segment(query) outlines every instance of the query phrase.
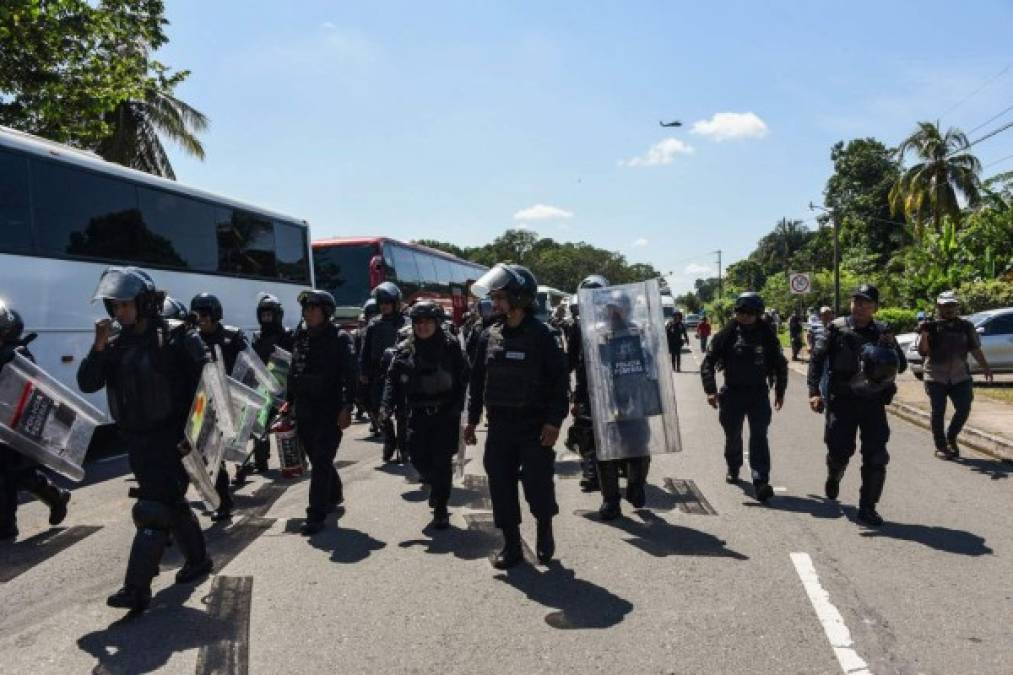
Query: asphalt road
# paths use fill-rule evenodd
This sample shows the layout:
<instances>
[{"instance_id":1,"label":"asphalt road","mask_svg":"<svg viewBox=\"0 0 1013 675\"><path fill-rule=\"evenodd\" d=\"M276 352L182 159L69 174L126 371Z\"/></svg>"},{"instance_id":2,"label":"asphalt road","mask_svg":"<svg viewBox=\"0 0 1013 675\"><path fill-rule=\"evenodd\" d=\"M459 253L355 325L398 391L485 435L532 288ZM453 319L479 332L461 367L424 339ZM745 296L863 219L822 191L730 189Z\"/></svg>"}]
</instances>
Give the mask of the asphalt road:
<instances>
[{"instance_id":1,"label":"asphalt road","mask_svg":"<svg viewBox=\"0 0 1013 675\"><path fill-rule=\"evenodd\" d=\"M148 613L129 619L103 602L121 583L132 534L125 459L113 457L91 468L105 477L74 491L70 516L59 531L49 530L41 504L21 507L22 541L0 549L0 673L273 673L360 672L521 673L548 672L747 673L1013 673L1013 541L1010 467L976 455L954 464L933 459L929 432L892 417L891 462L881 512L889 523L876 531L854 523L858 486L857 460L843 483L839 505L821 497L824 473L821 418L807 411L802 378L792 372L785 410L776 414L771 430L775 497L767 507L754 503L751 487L724 484L721 428L703 399L694 357L676 378L684 452L653 459L647 510L634 511L624 502L624 519L610 525L594 521L597 497L579 492L577 458L560 447L556 484L561 513L556 522L558 563L498 572L488 562L500 542L491 525L479 447L471 449L452 501L452 530L429 532L425 496L399 466L381 466L379 445L366 439L365 425L352 426L337 455L345 485L346 507L325 531L308 540L297 533L307 500L307 481L254 478L237 493L238 515L230 526L213 525L202 516L216 564L215 575L196 587L172 585L178 554L170 548ZM526 542L534 548L534 525L529 517L522 526Z\"/></svg>"}]
</instances>

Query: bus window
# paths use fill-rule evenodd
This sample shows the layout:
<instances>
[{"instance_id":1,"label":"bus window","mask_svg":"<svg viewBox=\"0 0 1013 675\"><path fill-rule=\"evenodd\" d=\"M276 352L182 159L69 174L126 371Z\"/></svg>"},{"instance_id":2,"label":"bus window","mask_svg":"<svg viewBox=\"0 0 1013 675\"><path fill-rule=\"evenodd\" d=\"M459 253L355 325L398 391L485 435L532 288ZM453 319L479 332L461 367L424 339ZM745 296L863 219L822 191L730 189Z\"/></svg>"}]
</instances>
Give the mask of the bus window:
<instances>
[{"instance_id":1,"label":"bus window","mask_svg":"<svg viewBox=\"0 0 1013 675\"><path fill-rule=\"evenodd\" d=\"M218 248L215 236L214 222L215 210L213 206L197 200L152 189L141 187L138 190L140 207L146 229L155 237L162 238L171 243L172 255L156 250L138 250L135 254L138 261L164 265L173 265L177 257L185 268L200 271L217 271Z\"/></svg>"},{"instance_id":2,"label":"bus window","mask_svg":"<svg viewBox=\"0 0 1013 675\"><path fill-rule=\"evenodd\" d=\"M278 278L288 281L309 284L310 278L306 254L307 248L305 228L276 221L274 225L275 231L276 257Z\"/></svg>"},{"instance_id":3,"label":"bus window","mask_svg":"<svg viewBox=\"0 0 1013 675\"><path fill-rule=\"evenodd\" d=\"M31 225L29 206L28 175L27 157L0 150L0 250L11 252L29 252L32 248Z\"/></svg>"},{"instance_id":4,"label":"bus window","mask_svg":"<svg viewBox=\"0 0 1013 675\"><path fill-rule=\"evenodd\" d=\"M402 246L391 245L395 274L397 281L406 286L418 286L420 282L419 275L419 270L412 251ZM402 288L403 292L408 293L407 288Z\"/></svg>"},{"instance_id":5,"label":"bus window","mask_svg":"<svg viewBox=\"0 0 1013 675\"><path fill-rule=\"evenodd\" d=\"M186 265L167 239L147 232L138 209L136 187L130 183L48 161L35 161L32 172L36 230L40 250L44 253L116 260L131 260L141 251L147 251L168 265L181 267Z\"/></svg>"},{"instance_id":6,"label":"bus window","mask_svg":"<svg viewBox=\"0 0 1013 675\"><path fill-rule=\"evenodd\" d=\"M419 270L419 278L426 286L434 286L438 285L438 281L434 265L434 257L422 252L414 252L414 256Z\"/></svg>"},{"instance_id":7,"label":"bus window","mask_svg":"<svg viewBox=\"0 0 1013 675\"><path fill-rule=\"evenodd\" d=\"M436 279L441 287L447 287L453 279L453 273L451 267L452 263L441 258L434 258L433 261L436 273Z\"/></svg>"},{"instance_id":8,"label":"bus window","mask_svg":"<svg viewBox=\"0 0 1013 675\"><path fill-rule=\"evenodd\" d=\"M218 250L218 270L223 273L268 277L276 277L274 249L274 229L271 221L261 216L245 211L222 208L218 210L217 228Z\"/></svg>"},{"instance_id":9,"label":"bus window","mask_svg":"<svg viewBox=\"0 0 1013 675\"><path fill-rule=\"evenodd\" d=\"M369 279L369 262L375 254L375 245L369 244L350 246L332 246L317 248L313 251L316 282L318 288L328 291L333 295L338 306L359 306L370 294Z\"/></svg>"}]
</instances>

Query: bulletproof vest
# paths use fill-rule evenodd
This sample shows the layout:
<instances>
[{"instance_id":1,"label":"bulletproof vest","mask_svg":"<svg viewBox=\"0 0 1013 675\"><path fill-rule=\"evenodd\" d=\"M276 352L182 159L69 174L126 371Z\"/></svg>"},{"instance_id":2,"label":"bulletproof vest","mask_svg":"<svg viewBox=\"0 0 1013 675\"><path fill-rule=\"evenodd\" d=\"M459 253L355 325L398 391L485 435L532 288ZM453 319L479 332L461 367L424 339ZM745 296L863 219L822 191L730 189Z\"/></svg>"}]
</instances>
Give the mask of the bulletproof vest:
<instances>
[{"instance_id":1,"label":"bulletproof vest","mask_svg":"<svg viewBox=\"0 0 1013 675\"><path fill-rule=\"evenodd\" d=\"M375 363L380 361L385 350L396 344L398 331L405 323L404 318L401 314L395 313L389 318L381 316L374 318L367 330L371 331L370 354L370 361Z\"/></svg>"},{"instance_id":2,"label":"bulletproof vest","mask_svg":"<svg viewBox=\"0 0 1013 675\"><path fill-rule=\"evenodd\" d=\"M220 345L227 373L231 373L235 364L238 355L246 345L242 332L239 328L219 324L217 330L209 335L200 334L211 355L215 354L215 347Z\"/></svg>"},{"instance_id":3,"label":"bulletproof vest","mask_svg":"<svg viewBox=\"0 0 1013 675\"><path fill-rule=\"evenodd\" d=\"M267 363L274 351L275 347L279 347L287 351L291 352L293 347L293 337L291 331L281 327L273 327L269 330L263 330L254 334L252 345L254 350L262 361Z\"/></svg>"},{"instance_id":4,"label":"bulletproof vest","mask_svg":"<svg viewBox=\"0 0 1013 675\"><path fill-rule=\"evenodd\" d=\"M409 403L414 406L438 405L446 402L454 391L454 382L449 349L446 345L441 345L430 354L423 355L417 350L411 350L410 345L404 345L401 353L408 352L411 366L407 391Z\"/></svg>"},{"instance_id":5,"label":"bulletproof vest","mask_svg":"<svg viewBox=\"0 0 1013 675\"><path fill-rule=\"evenodd\" d=\"M489 335L487 344L486 361L485 403L488 407L519 408L538 408L544 405L544 394L540 379L543 354L539 351L537 321L529 317L516 329L510 331L510 335L504 334L505 322L494 323L488 330Z\"/></svg>"},{"instance_id":6,"label":"bulletproof vest","mask_svg":"<svg viewBox=\"0 0 1013 675\"><path fill-rule=\"evenodd\" d=\"M841 317L833 321L832 325L836 330L835 343L830 361L831 369L831 383L839 389L843 385L853 393L862 396L876 396L893 383L871 383L864 377L861 356L863 347L867 344L877 343L886 328L885 324L874 321L863 331L856 330L850 317Z\"/></svg>"},{"instance_id":7,"label":"bulletproof vest","mask_svg":"<svg viewBox=\"0 0 1013 675\"><path fill-rule=\"evenodd\" d=\"M952 359L965 359L970 346L968 342L968 322L962 319L956 319L948 321L938 321L933 326L930 343L930 358L934 361L948 361Z\"/></svg>"},{"instance_id":8,"label":"bulletproof vest","mask_svg":"<svg viewBox=\"0 0 1013 675\"><path fill-rule=\"evenodd\" d=\"M176 336L169 326L157 326L140 335L121 333L111 340L107 348L110 352L108 356L113 371L107 385L107 395L111 417L122 427L129 431L144 431L168 424L179 412L174 405L174 394L179 394L179 376L172 352L177 346L172 343Z\"/></svg>"},{"instance_id":9,"label":"bulletproof vest","mask_svg":"<svg viewBox=\"0 0 1013 675\"><path fill-rule=\"evenodd\" d=\"M724 349L722 358L725 375L725 383L730 386L751 387L766 386L766 376L771 365L768 361L760 325L750 330L736 324Z\"/></svg>"}]
</instances>

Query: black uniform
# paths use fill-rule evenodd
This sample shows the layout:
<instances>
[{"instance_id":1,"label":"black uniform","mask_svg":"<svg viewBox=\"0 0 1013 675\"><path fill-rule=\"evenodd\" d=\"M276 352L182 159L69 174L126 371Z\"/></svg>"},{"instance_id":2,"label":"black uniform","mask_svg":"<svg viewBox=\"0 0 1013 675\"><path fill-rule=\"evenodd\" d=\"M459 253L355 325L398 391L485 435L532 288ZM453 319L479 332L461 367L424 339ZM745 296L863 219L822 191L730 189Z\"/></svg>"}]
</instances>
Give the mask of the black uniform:
<instances>
[{"instance_id":1,"label":"black uniform","mask_svg":"<svg viewBox=\"0 0 1013 675\"><path fill-rule=\"evenodd\" d=\"M216 346L220 346L227 375L231 374L238 356L248 345L246 338L241 329L224 325L219 322L213 332L208 334L198 333L212 358L216 358ZM223 461L217 476L215 488L220 500L219 513L226 515L232 512L233 501L229 488L229 476Z\"/></svg>"},{"instance_id":2,"label":"black uniform","mask_svg":"<svg viewBox=\"0 0 1013 675\"><path fill-rule=\"evenodd\" d=\"M207 560L204 538L195 516L184 498L189 480L182 464L178 447L206 357L206 351L197 333L183 324L150 318L142 334L127 330L114 337L101 352L92 349L82 362L77 374L78 385L83 392L92 393L106 387L110 413L127 445L129 464L138 482L133 517L137 527L126 574L125 586L148 591L171 531L188 564L196 564Z\"/></svg>"},{"instance_id":3,"label":"black uniform","mask_svg":"<svg viewBox=\"0 0 1013 675\"><path fill-rule=\"evenodd\" d=\"M468 424L478 424L484 406L487 410L489 427L484 456L484 466L488 476L495 525L499 528L515 528L522 521L517 490L518 475L523 485L525 497L536 519L550 518L558 513L553 484L555 450L541 446L540 435L543 425L560 426L567 412L567 373L563 354L549 328L529 314L513 329L502 318L481 333L470 381Z\"/></svg>"},{"instance_id":4,"label":"black uniform","mask_svg":"<svg viewBox=\"0 0 1013 675\"><path fill-rule=\"evenodd\" d=\"M671 357L677 371L681 371L681 356L683 344L689 345L689 338L685 323L681 320L676 322L674 318L667 321L665 326L668 349L670 353Z\"/></svg>"},{"instance_id":5,"label":"black uniform","mask_svg":"<svg viewBox=\"0 0 1013 675\"><path fill-rule=\"evenodd\" d=\"M718 394L719 419L725 433L725 458L730 476L736 476L743 462L742 430L744 421L748 418L749 428L750 465L754 484L769 484L770 454L767 434L772 415L769 397L769 378L774 378L775 399L783 399L787 384L787 363L776 335L768 324L758 319L748 326L733 320L714 336L700 369L704 390L709 395ZM724 383L719 393L716 384L716 371L721 369L725 372Z\"/></svg>"},{"instance_id":6,"label":"black uniform","mask_svg":"<svg viewBox=\"0 0 1013 675\"><path fill-rule=\"evenodd\" d=\"M566 336L567 350L566 354L568 372L574 373L575 385L570 402L578 407L568 434L568 440L575 444L581 459L582 480L581 487L586 491L594 491L599 489L599 483L596 450L587 381L587 375L584 360L581 329L579 319L568 323Z\"/></svg>"},{"instance_id":7,"label":"black uniform","mask_svg":"<svg viewBox=\"0 0 1013 675\"><path fill-rule=\"evenodd\" d=\"M856 432L860 432L862 461L861 474L860 506L873 511L882 494L889 457L887 446L890 433L885 408L896 393L896 385L892 383L877 390L868 391L859 386L854 386L856 377L860 378L862 349L865 345L879 343L883 334L888 330L885 324L874 320L862 328L856 326L851 316L835 319L817 341L810 361L807 380L810 397L820 395L820 381L826 367L829 371L825 440L828 450L828 482L839 483L856 448ZM905 371L907 363L902 350L893 342L898 361L898 372Z\"/></svg>"},{"instance_id":8,"label":"black uniform","mask_svg":"<svg viewBox=\"0 0 1013 675\"><path fill-rule=\"evenodd\" d=\"M342 435L338 425L340 413L346 408L350 411L354 401L354 383L355 371L353 346L350 335L327 322L318 328L308 329L302 326L296 331L292 365L289 376L286 398L293 405L297 432L312 465L307 522L321 523L330 509L343 501L342 484L333 463Z\"/></svg>"},{"instance_id":9,"label":"black uniform","mask_svg":"<svg viewBox=\"0 0 1013 675\"><path fill-rule=\"evenodd\" d=\"M359 372L368 378L370 409L374 419L378 418L378 412L383 393L385 373L382 366L384 351L396 345L399 330L405 326L405 317L395 310L392 314L375 316L367 325L359 358ZM387 420L380 425L384 438L384 458L389 459L393 454L396 443L396 434L392 420Z\"/></svg>"},{"instance_id":10,"label":"black uniform","mask_svg":"<svg viewBox=\"0 0 1013 675\"><path fill-rule=\"evenodd\" d=\"M38 463L0 442L0 539L11 539L17 536L16 513L18 505L18 493L22 490L27 491L44 503L50 508L50 524L57 525L66 517L66 504L70 497L70 493L55 486ZM34 358L27 347L27 343L34 339L34 334L30 334L26 340L3 341L0 345L0 369L14 358L15 352L34 362Z\"/></svg>"},{"instance_id":11,"label":"black uniform","mask_svg":"<svg viewBox=\"0 0 1013 675\"><path fill-rule=\"evenodd\" d=\"M396 348L386 376L382 407L388 414L402 402L406 410L406 447L412 464L431 489L428 505L439 513L445 513L450 494L452 478L452 459L457 450L460 436L460 423L468 381L469 369L457 339L438 329L430 339L423 340L414 335L403 341Z\"/></svg>"},{"instance_id":12,"label":"black uniform","mask_svg":"<svg viewBox=\"0 0 1013 675\"><path fill-rule=\"evenodd\" d=\"M266 364L270 359L276 347L291 353L294 346L294 335L291 330L276 322L261 324L261 331L253 333L252 347L262 361ZM270 444L265 434L265 438L254 438L254 462L259 472L267 469Z\"/></svg>"}]
</instances>

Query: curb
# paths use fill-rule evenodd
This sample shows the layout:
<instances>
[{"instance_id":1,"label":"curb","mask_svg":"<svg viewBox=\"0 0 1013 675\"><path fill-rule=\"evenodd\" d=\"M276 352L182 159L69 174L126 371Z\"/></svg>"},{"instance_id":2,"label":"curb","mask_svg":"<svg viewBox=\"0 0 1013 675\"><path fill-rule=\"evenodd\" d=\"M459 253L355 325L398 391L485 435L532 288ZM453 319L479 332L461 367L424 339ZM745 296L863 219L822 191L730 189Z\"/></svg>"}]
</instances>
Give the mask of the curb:
<instances>
[{"instance_id":1,"label":"curb","mask_svg":"<svg viewBox=\"0 0 1013 675\"><path fill-rule=\"evenodd\" d=\"M1009 463L1013 463L1013 442L998 436L967 425L961 430L960 439L961 445L968 447L988 456ZM913 405L901 402L896 402L888 405L887 410L894 415L911 423L926 429L930 429L930 413ZM800 365L796 366L789 360L789 368L799 374L807 376L807 369Z\"/></svg>"}]
</instances>

